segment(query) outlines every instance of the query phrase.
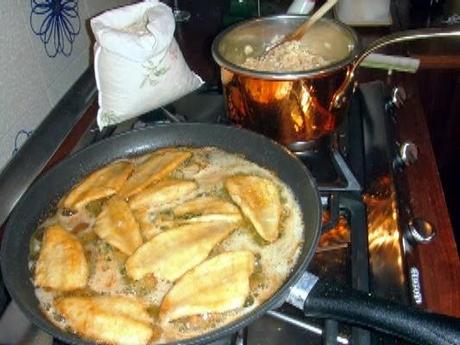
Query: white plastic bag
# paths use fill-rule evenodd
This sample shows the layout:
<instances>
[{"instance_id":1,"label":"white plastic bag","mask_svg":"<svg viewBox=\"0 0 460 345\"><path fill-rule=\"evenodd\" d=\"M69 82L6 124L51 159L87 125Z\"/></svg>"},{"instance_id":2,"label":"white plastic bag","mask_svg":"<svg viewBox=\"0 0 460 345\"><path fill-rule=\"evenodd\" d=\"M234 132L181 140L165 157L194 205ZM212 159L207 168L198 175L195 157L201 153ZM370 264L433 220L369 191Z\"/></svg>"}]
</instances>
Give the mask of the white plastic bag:
<instances>
[{"instance_id":1,"label":"white plastic bag","mask_svg":"<svg viewBox=\"0 0 460 345\"><path fill-rule=\"evenodd\" d=\"M190 70L173 36L175 27L174 17L170 8L156 0L146 0L146 1L106 12L92 19L91 26L96 39L94 59L95 76L99 95L99 108L97 116L97 123L101 129L106 126L119 123L169 103L197 89L203 82L201 78Z\"/></svg>"}]
</instances>

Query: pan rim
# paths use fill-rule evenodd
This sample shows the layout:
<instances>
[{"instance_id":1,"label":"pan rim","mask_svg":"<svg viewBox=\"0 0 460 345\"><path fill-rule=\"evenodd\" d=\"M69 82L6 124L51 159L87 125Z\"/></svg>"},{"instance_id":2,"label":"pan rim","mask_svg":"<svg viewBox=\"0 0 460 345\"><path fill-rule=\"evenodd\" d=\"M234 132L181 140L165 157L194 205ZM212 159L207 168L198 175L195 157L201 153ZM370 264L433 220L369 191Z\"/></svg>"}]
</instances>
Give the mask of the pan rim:
<instances>
[{"instance_id":1,"label":"pan rim","mask_svg":"<svg viewBox=\"0 0 460 345\"><path fill-rule=\"evenodd\" d=\"M120 137L133 136L140 132L150 131L154 132L165 128L178 127L190 128L198 126L212 130L218 128L222 131L241 133L266 141L277 150L281 150L292 158L298 168L302 170L305 176L305 182L308 182L308 187L314 194L315 205L310 205L311 208L315 207L316 218L309 221L313 223L313 228L317 230L312 236L311 244L304 245L301 255L292 272L276 292L268 299L257 307L233 321L223 326L201 335L173 342L165 343L169 345L188 344L195 344L209 342L233 333L257 319L271 309L277 306L285 300L290 288L300 277L306 269L313 256L319 240L321 220L321 206L319 194L316 184L309 170L297 157L280 144L260 134L244 129L218 124L190 123L175 123L173 124L163 124L124 132L90 145L66 157L37 179L21 198L10 216L6 225L0 252L1 266L5 285L13 300L30 321L43 330L66 342L82 344L93 344L73 333L63 331L55 326L42 315L38 316L28 306L12 287L11 276L5 273L10 270L6 265L4 258L8 251L7 244L11 241L14 231L13 220L17 218L23 204L27 202L27 197L52 173L67 162L86 155L88 151L94 151L98 147L116 142ZM108 162L101 162L102 166ZM293 191L297 197L297 192ZM215 146L211 144L207 146Z\"/></svg>"}]
</instances>

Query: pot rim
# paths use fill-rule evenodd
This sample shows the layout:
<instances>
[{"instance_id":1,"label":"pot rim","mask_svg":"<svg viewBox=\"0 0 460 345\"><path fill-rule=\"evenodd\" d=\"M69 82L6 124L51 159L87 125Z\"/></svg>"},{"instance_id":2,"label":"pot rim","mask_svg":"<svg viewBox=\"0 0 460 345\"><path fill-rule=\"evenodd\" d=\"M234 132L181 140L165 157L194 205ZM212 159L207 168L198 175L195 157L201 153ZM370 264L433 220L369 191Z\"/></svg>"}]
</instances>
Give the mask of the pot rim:
<instances>
[{"instance_id":1,"label":"pot rim","mask_svg":"<svg viewBox=\"0 0 460 345\"><path fill-rule=\"evenodd\" d=\"M218 48L219 44L228 33L237 28L257 22L276 19L305 18L309 16L290 14L283 14L250 19L245 21L234 24L219 33L214 40L211 47L212 55L217 64L221 67L236 73L261 79L276 80L294 80L321 76L329 74L341 69L353 63L358 56L360 51L360 41L358 36L355 31L350 27L341 22L331 18L322 18L321 21L333 23L348 33L352 37L354 44L353 48L346 57L334 63L306 71L296 72L276 72L258 71L242 67L231 62L226 59L219 53Z\"/></svg>"}]
</instances>

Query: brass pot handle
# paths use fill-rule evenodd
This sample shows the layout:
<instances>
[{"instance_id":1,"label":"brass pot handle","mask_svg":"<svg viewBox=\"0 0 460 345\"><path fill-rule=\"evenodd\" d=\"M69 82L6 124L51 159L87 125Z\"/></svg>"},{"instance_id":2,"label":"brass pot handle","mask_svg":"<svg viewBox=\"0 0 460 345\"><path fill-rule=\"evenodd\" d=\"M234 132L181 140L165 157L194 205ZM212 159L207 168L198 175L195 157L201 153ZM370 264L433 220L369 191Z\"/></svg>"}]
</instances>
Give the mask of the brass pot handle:
<instances>
[{"instance_id":1,"label":"brass pot handle","mask_svg":"<svg viewBox=\"0 0 460 345\"><path fill-rule=\"evenodd\" d=\"M457 36L460 37L460 28L456 27L457 28L441 28L419 29L397 32L383 37L373 42L364 50L359 54L349 69L344 81L334 94L331 104L331 108L337 109L343 106L346 101L345 94L347 90L354 78L355 71L368 55L381 48L390 44L416 40L441 37L453 37Z\"/></svg>"}]
</instances>

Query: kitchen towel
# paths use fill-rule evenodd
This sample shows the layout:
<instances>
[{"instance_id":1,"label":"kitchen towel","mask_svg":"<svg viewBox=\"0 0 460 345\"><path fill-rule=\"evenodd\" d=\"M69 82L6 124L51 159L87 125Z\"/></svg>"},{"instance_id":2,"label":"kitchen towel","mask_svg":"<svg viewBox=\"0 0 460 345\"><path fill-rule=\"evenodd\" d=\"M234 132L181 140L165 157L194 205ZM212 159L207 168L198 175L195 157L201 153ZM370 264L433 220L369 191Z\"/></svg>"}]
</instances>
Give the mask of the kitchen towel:
<instances>
[{"instance_id":1,"label":"kitchen towel","mask_svg":"<svg viewBox=\"0 0 460 345\"><path fill-rule=\"evenodd\" d=\"M171 8L157 0L146 0L142 2L108 11L96 17L91 20L91 27L96 39L94 59L95 76L99 95L99 108L97 116L97 122L101 130L106 126L116 124L167 104L197 89L203 82L201 78L190 70L174 37L175 23Z\"/></svg>"}]
</instances>

